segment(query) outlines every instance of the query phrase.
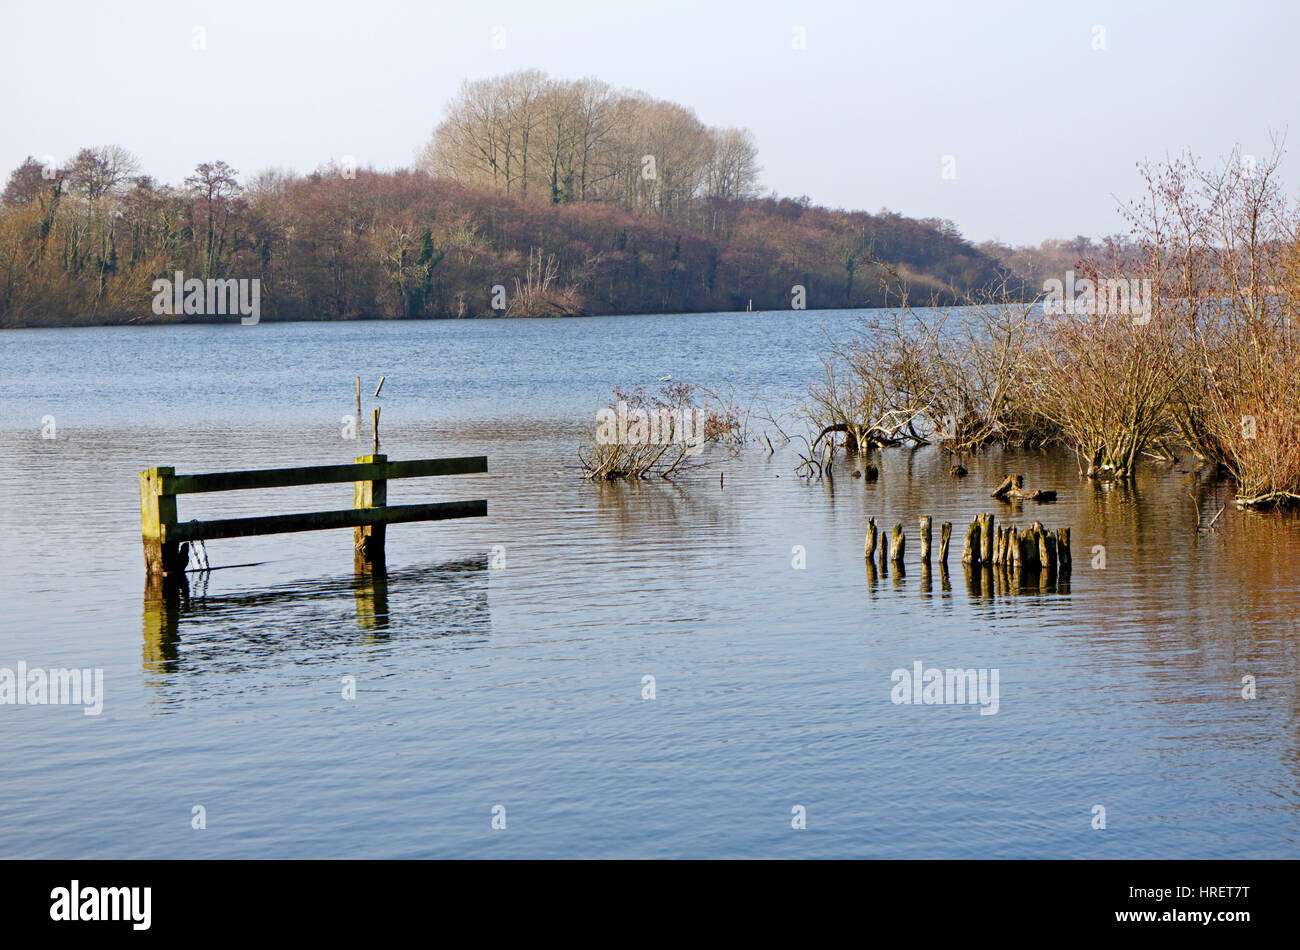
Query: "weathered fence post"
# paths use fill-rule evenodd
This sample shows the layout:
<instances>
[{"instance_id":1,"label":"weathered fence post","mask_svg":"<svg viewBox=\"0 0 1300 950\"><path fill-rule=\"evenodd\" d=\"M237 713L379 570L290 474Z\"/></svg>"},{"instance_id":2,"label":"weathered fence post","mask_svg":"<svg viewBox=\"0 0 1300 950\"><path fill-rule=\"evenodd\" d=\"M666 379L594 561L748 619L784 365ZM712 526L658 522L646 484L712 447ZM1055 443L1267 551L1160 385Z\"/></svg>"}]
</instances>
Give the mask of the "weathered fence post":
<instances>
[{"instance_id":1,"label":"weathered fence post","mask_svg":"<svg viewBox=\"0 0 1300 950\"><path fill-rule=\"evenodd\" d=\"M973 520L968 528L963 547L962 564L978 564L980 559L981 540L980 533L980 521L978 517Z\"/></svg>"},{"instance_id":2,"label":"weathered fence post","mask_svg":"<svg viewBox=\"0 0 1300 950\"><path fill-rule=\"evenodd\" d=\"M1061 572L1066 573L1070 571L1071 566L1070 527L1057 529L1056 536L1058 566Z\"/></svg>"},{"instance_id":3,"label":"weathered fence post","mask_svg":"<svg viewBox=\"0 0 1300 950\"><path fill-rule=\"evenodd\" d=\"M1039 530L1037 536L1040 565L1050 574L1055 574L1057 569L1057 551L1056 540L1053 534L1045 530Z\"/></svg>"},{"instance_id":4,"label":"weathered fence post","mask_svg":"<svg viewBox=\"0 0 1300 950\"><path fill-rule=\"evenodd\" d=\"M919 527L921 554L921 562L927 564L931 561L932 517L928 515L919 517Z\"/></svg>"},{"instance_id":5,"label":"weathered fence post","mask_svg":"<svg viewBox=\"0 0 1300 950\"><path fill-rule=\"evenodd\" d=\"M174 467L157 467L139 473L139 485L141 508L141 523L144 557L147 573L151 575L165 576L170 573L183 573L186 564L182 561L180 546L176 540L168 538L169 528L174 529L177 521L177 510L175 494L164 493L164 479L175 474Z\"/></svg>"},{"instance_id":6,"label":"weathered fence post","mask_svg":"<svg viewBox=\"0 0 1300 950\"><path fill-rule=\"evenodd\" d=\"M873 518L870 518L868 524L865 537L864 552L864 556L867 561L872 561L875 552L877 541L877 527Z\"/></svg>"},{"instance_id":7,"label":"weathered fence post","mask_svg":"<svg viewBox=\"0 0 1300 950\"><path fill-rule=\"evenodd\" d=\"M981 529L980 563L987 566L993 563L995 516L991 513L985 513L979 517Z\"/></svg>"},{"instance_id":8,"label":"weathered fence post","mask_svg":"<svg viewBox=\"0 0 1300 950\"><path fill-rule=\"evenodd\" d=\"M890 560L901 565L904 558L905 536L901 524L896 524L892 530L891 535L889 549Z\"/></svg>"},{"instance_id":9,"label":"weathered fence post","mask_svg":"<svg viewBox=\"0 0 1300 950\"><path fill-rule=\"evenodd\" d=\"M1038 570L1040 566L1037 537L1039 532L1036 521L1031 527L1022 532L1021 541L1023 567L1027 570Z\"/></svg>"},{"instance_id":10,"label":"weathered fence post","mask_svg":"<svg viewBox=\"0 0 1300 950\"><path fill-rule=\"evenodd\" d=\"M357 572L365 573L385 569L385 546L386 524L379 523L354 527L354 567ZM387 479L380 477L370 480L354 482L354 508L374 508L387 506L386 493ZM387 455L377 454L356 458L357 463L378 465L383 472L387 465Z\"/></svg>"},{"instance_id":11,"label":"weathered fence post","mask_svg":"<svg viewBox=\"0 0 1300 950\"><path fill-rule=\"evenodd\" d=\"M952 527L951 522L945 522L941 524L940 537L940 562L946 569L947 558L951 535Z\"/></svg>"}]
</instances>

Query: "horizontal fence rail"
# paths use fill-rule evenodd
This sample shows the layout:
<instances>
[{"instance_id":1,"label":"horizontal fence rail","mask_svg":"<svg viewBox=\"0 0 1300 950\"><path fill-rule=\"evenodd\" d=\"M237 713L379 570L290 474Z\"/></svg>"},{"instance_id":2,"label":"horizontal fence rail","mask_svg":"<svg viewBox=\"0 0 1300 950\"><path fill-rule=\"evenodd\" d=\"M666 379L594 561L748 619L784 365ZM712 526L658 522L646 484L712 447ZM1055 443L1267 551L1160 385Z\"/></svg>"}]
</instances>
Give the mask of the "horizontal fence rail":
<instances>
[{"instance_id":1,"label":"horizontal fence rail","mask_svg":"<svg viewBox=\"0 0 1300 950\"><path fill-rule=\"evenodd\" d=\"M307 485L477 473L487 473L487 457L472 457L351 464L187 475L164 475L161 480L161 493L170 495L302 486Z\"/></svg>"},{"instance_id":2,"label":"horizontal fence rail","mask_svg":"<svg viewBox=\"0 0 1300 950\"><path fill-rule=\"evenodd\" d=\"M360 457L352 464L178 475L169 467L158 467L140 473L141 521L146 567L150 577L181 573L186 569L187 550L181 547L190 542L352 527L354 531L354 565L359 572L383 569L385 529L388 524L487 516L487 500L459 501L391 506L387 504L387 483L389 479L484 473L488 470L485 456L398 461L390 462L384 454ZM353 506L349 509L199 521L180 521L175 496L183 494L277 488L344 482L354 483Z\"/></svg>"},{"instance_id":3,"label":"horizontal fence rail","mask_svg":"<svg viewBox=\"0 0 1300 950\"><path fill-rule=\"evenodd\" d=\"M480 500L349 509L280 515L178 523L167 531L169 539L179 542L220 539L410 522L487 516L487 502Z\"/></svg>"}]
</instances>

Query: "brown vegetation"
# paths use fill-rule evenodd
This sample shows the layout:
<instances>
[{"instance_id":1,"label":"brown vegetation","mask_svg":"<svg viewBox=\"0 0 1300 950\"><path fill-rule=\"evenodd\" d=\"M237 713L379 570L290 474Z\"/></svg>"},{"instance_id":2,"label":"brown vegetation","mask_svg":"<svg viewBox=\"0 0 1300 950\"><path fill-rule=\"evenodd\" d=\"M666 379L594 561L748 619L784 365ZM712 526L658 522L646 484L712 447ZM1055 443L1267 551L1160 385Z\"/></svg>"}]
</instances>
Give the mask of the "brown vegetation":
<instances>
[{"instance_id":1,"label":"brown vegetation","mask_svg":"<svg viewBox=\"0 0 1300 950\"><path fill-rule=\"evenodd\" d=\"M887 318L868 317L855 335L845 343L833 345L823 364L823 378L809 387L809 416L820 428L820 437L832 432L844 432L850 450L909 442L915 444L939 443L952 452L969 452L995 441L1016 445L1044 441L1052 435L1027 393L1032 326L1028 304L1017 303L1018 295L1003 283L991 295L967 297L965 307L913 308L902 280L890 272L888 285L897 289L898 308Z\"/></svg>"},{"instance_id":2,"label":"brown vegetation","mask_svg":"<svg viewBox=\"0 0 1300 950\"><path fill-rule=\"evenodd\" d=\"M64 166L48 167L30 158L14 170L0 200L0 327L185 321L151 312L152 281L182 271L188 278L260 279L263 320L561 315L723 311L789 309L799 285L807 309L881 305L876 266L883 262L908 279L915 292L953 300L1000 277L999 263L961 238L949 223L813 207L806 198L757 197L755 145L746 130L707 128L687 109L591 81L563 82L529 71L465 85L413 170L382 172L333 164L304 177L271 169L244 180L224 162L204 162L179 186L164 185L141 173L135 158L115 145L83 150Z\"/></svg>"},{"instance_id":3,"label":"brown vegetation","mask_svg":"<svg viewBox=\"0 0 1300 950\"><path fill-rule=\"evenodd\" d=\"M1145 169L1146 196L1127 211L1135 228L1132 242L1110 242L1106 256L1079 262L1082 276L1098 291L1089 306L1031 310L1006 293L991 305L965 310L917 311L903 303L892 325L872 325L856 338L831 350L824 379L810 390L810 416L830 432L844 431L852 449L902 441L939 443L952 452L971 451L992 441L1014 444L1060 443L1079 455L1081 472L1093 478L1130 479L1143 455L1170 461L1177 444L1222 470L1237 483L1237 505L1253 507L1300 501L1300 212L1285 199L1275 179L1279 149L1262 162L1236 152L1213 168L1187 157ZM1117 291L1135 288L1132 300Z\"/></svg>"},{"instance_id":4,"label":"brown vegetation","mask_svg":"<svg viewBox=\"0 0 1300 950\"><path fill-rule=\"evenodd\" d=\"M643 386L614 390L614 404L597 412L597 423L587 444L578 451L583 477L597 481L636 480L655 476L668 479L682 471L702 467L717 458L717 447L736 448L746 439L749 411L739 405L731 394L720 394L699 385L668 380L656 393L647 393ZM714 446L711 458L703 455L707 446Z\"/></svg>"}]
</instances>

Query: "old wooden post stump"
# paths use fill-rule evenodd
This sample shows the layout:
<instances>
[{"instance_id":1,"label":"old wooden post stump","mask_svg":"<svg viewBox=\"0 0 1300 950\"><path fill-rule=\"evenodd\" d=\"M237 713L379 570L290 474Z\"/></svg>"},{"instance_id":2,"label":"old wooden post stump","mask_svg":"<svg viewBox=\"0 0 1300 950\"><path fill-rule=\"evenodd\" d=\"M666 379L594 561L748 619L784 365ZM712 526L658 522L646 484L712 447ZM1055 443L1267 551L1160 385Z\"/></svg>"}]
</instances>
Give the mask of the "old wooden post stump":
<instances>
[{"instance_id":1,"label":"old wooden post stump","mask_svg":"<svg viewBox=\"0 0 1300 950\"><path fill-rule=\"evenodd\" d=\"M978 517L973 519L967 530L963 547L962 564L979 564L981 542L980 533L980 522Z\"/></svg>"},{"instance_id":2,"label":"old wooden post stump","mask_svg":"<svg viewBox=\"0 0 1300 950\"><path fill-rule=\"evenodd\" d=\"M980 555L979 560L981 564L991 565L993 557L995 517L992 513L985 513L979 517L981 536Z\"/></svg>"},{"instance_id":3,"label":"old wooden post stump","mask_svg":"<svg viewBox=\"0 0 1300 950\"><path fill-rule=\"evenodd\" d=\"M890 541L890 561L901 564L904 558L905 536L901 524L896 524L892 530Z\"/></svg>"},{"instance_id":4,"label":"old wooden post stump","mask_svg":"<svg viewBox=\"0 0 1300 950\"><path fill-rule=\"evenodd\" d=\"M1070 527L1064 527L1056 530L1056 539L1058 569L1063 573L1071 569Z\"/></svg>"}]
</instances>

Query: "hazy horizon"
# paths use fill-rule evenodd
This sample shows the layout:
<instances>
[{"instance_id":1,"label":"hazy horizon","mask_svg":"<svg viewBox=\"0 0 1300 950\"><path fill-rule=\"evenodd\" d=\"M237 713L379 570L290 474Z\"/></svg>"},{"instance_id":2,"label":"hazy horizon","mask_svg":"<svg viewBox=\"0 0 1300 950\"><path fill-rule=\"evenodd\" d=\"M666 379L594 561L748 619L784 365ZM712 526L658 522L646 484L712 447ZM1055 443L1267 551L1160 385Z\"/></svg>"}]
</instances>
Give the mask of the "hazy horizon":
<instances>
[{"instance_id":1,"label":"hazy horizon","mask_svg":"<svg viewBox=\"0 0 1300 950\"><path fill-rule=\"evenodd\" d=\"M48 12L33 6L5 10L0 76L23 95L9 97L0 131L0 167L6 176L28 155L66 160L81 146L118 143L140 156L143 172L176 185L201 161L226 160L246 177L273 166L304 173L346 156L378 170L410 166L462 82L535 67L559 78L594 77L689 107L708 125L749 127L757 139L763 191L810 198L815 204L952 220L967 239L1021 244L1126 231L1115 201L1139 194L1136 163L1188 149L1210 160L1234 148L1263 157L1298 115L1286 46L1300 25L1300 14L1280 3L1243 3L1227 18L1199 2L1139 11L1109 2L1070 12L1005 1L996 15L948 1L869 10L842 3L663 4L612 9L588 0L544 8L511 2L415 9L383 2L360 8L328 0L303 13L239 0L225 4L141 2L72 5L82 11L60 19L57 50L34 40L50 28ZM1300 190L1294 154L1280 169L1290 194Z\"/></svg>"}]
</instances>

